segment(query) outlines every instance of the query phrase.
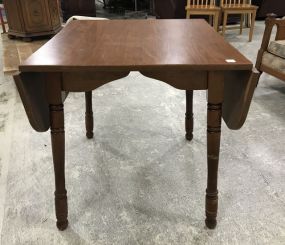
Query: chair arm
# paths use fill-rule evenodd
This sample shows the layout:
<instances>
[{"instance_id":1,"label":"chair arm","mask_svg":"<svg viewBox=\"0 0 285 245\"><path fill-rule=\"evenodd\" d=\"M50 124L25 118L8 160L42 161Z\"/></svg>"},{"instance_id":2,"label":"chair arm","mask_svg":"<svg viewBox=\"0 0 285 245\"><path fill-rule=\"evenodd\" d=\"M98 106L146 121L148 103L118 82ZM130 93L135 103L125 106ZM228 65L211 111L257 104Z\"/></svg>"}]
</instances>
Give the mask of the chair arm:
<instances>
[{"instance_id":1,"label":"chair arm","mask_svg":"<svg viewBox=\"0 0 285 245\"><path fill-rule=\"evenodd\" d=\"M285 20L284 18L282 19L276 20L277 31L275 40L285 40Z\"/></svg>"},{"instance_id":2,"label":"chair arm","mask_svg":"<svg viewBox=\"0 0 285 245\"><path fill-rule=\"evenodd\" d=\"M261 64L263 53L267 50L270 40L273 27L276 23L276 15L274 14L268 14L266 19L265 22L265 29L261 45L260 49L259 49L257 58L255 67L259 70Z\"/></svg>"}]
</instances>

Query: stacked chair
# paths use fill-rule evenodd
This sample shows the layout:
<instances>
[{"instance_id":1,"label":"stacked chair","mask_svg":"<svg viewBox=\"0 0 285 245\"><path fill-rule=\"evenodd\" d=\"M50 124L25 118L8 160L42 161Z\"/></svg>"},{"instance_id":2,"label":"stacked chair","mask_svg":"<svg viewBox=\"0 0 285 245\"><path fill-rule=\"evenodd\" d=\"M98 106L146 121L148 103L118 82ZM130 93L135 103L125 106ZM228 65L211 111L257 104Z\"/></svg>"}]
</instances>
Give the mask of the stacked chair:
<instances>
[{"instance_id":1,"label":"stacked chair","mask_svg":"<svg viewBox=\"0 0 285 245\"><path fill-rule=\"evenodd\" d=\"M186 11L186 18L190 18L191 15L204 15L213 17L213 24L214 28L218 31L219 22L220 20L220 16L223 16L223 20L222 33L224 35L226 30L228 15L234 14L238 14L241 18L240 23L240 35L242 32L245 15L249 21L250 27L249 37L249 41L252 41L254 26L255 22L256 14L258 7L251 4L251 0L221 0L218 7L215 0L187 0L187 6L185 7Z\"/></svg>"},{"instance_id":2,"label":"stacked chair","mask_svg":"<svg viewBox=\"0 0 285 245\"><path fill-rule=\"evenodd\" d=\"M211 16L213 19L213 25L216 31L218 31L219 21L219 14L221 9L215 5L215 1L213 0L187 0L186 13L186 18L189 19L191 15L202 15Z\"/></svg>"},{"instance_id":3,"label":"stacked chair","mask_svg":"<svg viewBox=\"0 0 285 245\"><path fill-rule=\"evenodd\" d=\"M241 18L240 25L240 33L241 35L242 31L244 16L247 15L249 20L250 20L250 24L249 41L252 41L252 39L256 14L258 7L251 4L251 0L221 0L221 8L223 15L223 24L222 33L224 36L225 32L227 23L227 19L228 15L233 14L240 14Z\"/></svg>"}]
</instances>

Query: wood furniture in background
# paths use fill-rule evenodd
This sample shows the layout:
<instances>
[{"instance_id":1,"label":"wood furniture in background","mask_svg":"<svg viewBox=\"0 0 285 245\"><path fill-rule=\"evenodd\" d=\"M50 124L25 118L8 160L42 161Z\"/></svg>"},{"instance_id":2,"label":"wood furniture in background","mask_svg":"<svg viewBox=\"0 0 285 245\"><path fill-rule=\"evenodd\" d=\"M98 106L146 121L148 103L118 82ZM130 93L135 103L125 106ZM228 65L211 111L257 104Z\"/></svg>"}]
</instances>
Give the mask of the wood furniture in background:
<instances>
[{"instance_id":1,"label":"wood furniture in background","mask_svg":"<svg viewBox=\"0 0 285 245\"><path fill-rule=\"evenodd\" d=\"M158 19L170 19L174 18L178 19L182 19L186 18L186 14L185 7L187 4L187 0L152 0L154 1L155 9L155 14ZM236 15L231 15L229 16L228 17L228 22L235 23L239 22L239 17L238 15L236 19ZM216 6L220 6L220 0L215 0Z\"/></svg>"},{"instance_id":2,"label":"wood furniture in background","mask_svg":"<svg viewBox=\"0 0 285 245\"><path fill-rule=\"evenodd\" d=\"M96 9L95 0L61 0L61 8L64 22L72 16L78 15L81 16L86 16L95 17L96 15Z\"/></svg>"},{"instance_id":3,"label":"wood furniture in background","mask_svg":"<svg viewBox=\"0 0 285 245\"><path fill-rule=\"evenodd\" d=\"M56 34L61 28L60 16L59 15L57 0L14 0L12 1L8 0L4 0L4 4L9 28L8 34L10 38L18 37L22 37L25 41L29 41L33 38L31 37L50 35Z\"/></svg>"},{"instance_id":4,"label":"wood furniture in background","mask_svg":"<svg viewBox=\"0 0 285 245\"><path fill-rule=\"evenodd\" d=\"M262 41L261 47L259 50L255 67L261 72L265 72L282 80L285 81L285 19L276 19L276 15L272 14L269 14L265 22L266 25ZM272 30L275 25L277 29L275 40L271 42L270 41Z\"/></svg>"},{"instance_id":5,"label":"wood furniture in background","mask_svg":"<svg viewBox=\"0 0 285 245\"><path fill-rule=\"evenodd\" d=\"M203 15L210 16L213 18L212 23L213 21L213 25L216 31L218 31L219 20L220 8L215 5L215 1L213 0L187 0L187 6L185 7L186 13L186 18L189 19L191 15Z\"/></svg>"},{"instance_id":6,"label":"wood furniture in background","mask_svg":"<svg viewBox=\"0 0 285 245\"><path fill-rule=\"evenodd\" d=\"M267 16L267 14L272 13L276 14L278 17L282 17L285 16L285 4L284 0L252 0L252 4L258 6L257 17L259 19L265 19Z\"/></svg>"},{"instance_id":7,"label":"wood furniture in background","mask_svg":"<svg viewBox=\"0 0 285 245\"><path fill-rule=\"evenodd\" d=\"M184 19L186 16L185 6L187 5L187 0L154 0L155 12L156 17L159 19L175 19L173 18L180 19Z\"/></svg>"},{"instance_id":8,"label":"wood furniture in background","mask_svg":"<svg viewBox=\"0 0 285 245\"><path fill-rule=\"evenodd\" d=\"M115 12L121 10L122 12L129 11L146 11L152 14L153 12L154 14L153 4L154 6L153 0L110 0L106 1L103 1L104 7L105 8L109 8L112 12L115 11ZM99 1L102 2L102 0Z\"/></svg>"},{"instance_id":9,"label":"wood furniture in background","mask_svg":"<svg viewBox=\"0 0 285 245\"><path fill-rule=\"evenodd\" d=\"M0 18L2 29L2 33L6 33L6 29L5 24L6 24L8 23L4 20L3 16L3 12L5 12L5 10L3 4L0 4Z\"/></svg>"},{"instance_id":10,"label":"wood furniture in background","mask_svg":"<svg viewBox=\"0 0 285 245\"><path fill-rule=\"evenodd\" d=\"M215 228L218 205L218 193L217 186L221 128L222 117L230 129L239 129L245 121L256 84L258 72L252 72L252 63L242 55L227 42L203 20L128 20L72 21L56 36L20 65L20 74L15 77L15 81L32 127L36 130L42 132L51 129L52 148L55 177L55 200L57 223L58 229L63 230L68 226L67 213L67 194L65 184L65 144L63 92L88 92L86 99L90 105L91 91L107 83L127 76L130 71L138 71L148 77L162 81L178 89L186 90L187 103L185 124L187 140L192 140L193 121L192 108L193 90L208 90L207 115L207 157L208 161L206 199L206 225L210 228ZM87 128L92 137L93 121ZM88 117L92 117L92 108L87 108Z\"/></svg>"},{"instance_id":11,"label":"wood furniture in background","mask_svg":"<svg viewBox=\"0 0 285 245\"><path fill-rule=\"evenodd\" d=\"M228 15L236 14L240 14L241 18L240 25L240 34L242 33L244 17L244 15L248 15L249 19L251 19L250 24L249 41L253 41L252 40L256 15L256 10L257 12L258 7L251 4L251 0L221 0L221 7L223 15L223 22L222 33L224 36L226 29Z\"/></svg>"},{"instance_id":12,"label":"wood furniture in background","mask_svg":"<svg viewBox=\"0 0 285 245\"><path fill-rule=\"evenodd\" d=\"M155 7L154 0L149 0L149 11L150 15L156 16L155 15Z\"/></svg>"}]
</instances>

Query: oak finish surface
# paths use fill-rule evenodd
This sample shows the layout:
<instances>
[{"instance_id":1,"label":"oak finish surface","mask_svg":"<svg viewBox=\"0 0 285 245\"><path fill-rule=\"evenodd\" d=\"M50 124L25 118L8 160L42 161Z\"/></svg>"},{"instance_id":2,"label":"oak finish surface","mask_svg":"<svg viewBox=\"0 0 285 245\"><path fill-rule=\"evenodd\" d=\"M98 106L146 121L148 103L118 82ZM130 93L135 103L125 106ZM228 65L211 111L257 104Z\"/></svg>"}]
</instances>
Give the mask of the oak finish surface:
<instances>
[{"instance_id":1,"label":"oak finish surface","mask_svg":"<svg viewBox=\"0 0 285 245\"><path fill-rule=\"evenodd\" d=\"M136 70L141 71L165 68L167 70L171 69L212 70L225 70L229 69L236 70L251 69L253 64L243 56L210 27L204 20L184 20L115 20L93 21L73 21L57 35L45 45L36 52L20 66L20 71L51 71L55 72L72 71L81 71ZM225 62L228 58L236 61L234 64Z\"/></svg>"},{"instance_id":2,"label":"oak finish surface","mask_svg":"<svg viewBox=\"0 0 285 245\"><path fill-rule=\"evenodd\" d=\"M68 226L67 193L65 185L65 167L64 153L65 142L64 119L64 107L63 103L67 92L85 92L86 108L86 138L93 138L93 126L92 95L91 91L107 83L126 76L132 71L139 71L144 75L164 82L176 88L186 90L185 138L190 141L193 137L193 90L208 90L207 133L207 158L208 166L206 198L206 226L215 229L218 206L218 194L217 185L222 117L230 129L237 129L242 126L246 118L258 76L258 71L252 71L252 64L218 34L204 20L135 20L107 21L73 21L61 32L24 62L20 67L21 73L15 77L15 81L31 124L34 129L41 132L51 129L51 133L56 190L55 197L57 224L58 229L63 230Z\"/></svg>"}]
</instances>

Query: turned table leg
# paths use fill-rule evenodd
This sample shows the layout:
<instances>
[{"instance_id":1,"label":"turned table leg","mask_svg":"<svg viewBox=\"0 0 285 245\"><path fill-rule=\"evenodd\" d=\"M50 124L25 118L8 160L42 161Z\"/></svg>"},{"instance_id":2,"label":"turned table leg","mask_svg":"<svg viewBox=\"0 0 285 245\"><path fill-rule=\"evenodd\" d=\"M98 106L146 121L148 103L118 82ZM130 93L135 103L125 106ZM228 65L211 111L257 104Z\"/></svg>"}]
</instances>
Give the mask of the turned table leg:
<instances>
[{"instance_id":1,"label":"turned table leg","mask_svg":"<svg viewBox=\"0 0 285 245\"><path fill-rule=\"evenodd\" d=\"M191 141L193 138L193 91L191 90L186 90L186 105L185 122L185 128L186 134L185 136L187 140Z\"/></svg>"},{"instance_id":2,"label":"turned table leg","mask_svg":"<svg viewBox=\"0 0 285 245\"><path fill-rule=\"evenodd\" d=\"M207 227L211 229L215 228L217 223L216 221L218 206L218 194L217 185L218 173L219 153L220 147L221 125L222 110L223 94L223 74L215 72L209 74L208 100L207 121L207 155L208 163L207 178L206 201L206 218L205 222Z\"/></svg>"},{"instance_id":3,"label":"turned table leg","mask_svg":"<svg viewBox=\"0 0 285 245\"><path fill-rule=\"evenodd\" d=\"M47 74L48 84L48 96L50 112L51 141L52 145L53 161L54 166L55 182L55 207L57 222L57 226L59 230L65 230L68 225L67 214L68 216L67 197L67 192L65 186L65 143L64 120L64 108L62 103L61 90L60 75L56 74Z\"/></svg>"},{"instance_id":4,"label":"turned table leg","mask_svg":"<svg viewBox=\"0 0 285 245\"><path fill-rule=\"evenodd\" d=\"M94 125L93 120L92 101L92 91L87 91L89 92L85 92L86 111L85 116L86 135L86 137L89 139L93 138L93 129Z\"/></svg>"},{"instance_id":5,"label":"turned table leg","mask_svg":"<svg viewBox=\"0 0 285 245\"><path fill-rule=\"evenodd\" d=\"M56 186L55 195L55 206L56 210L57 226L59 230L65 230L68 224L67 215L67 192L65 188L65 144L64 125L63 104L58 105L50 105L51 130L52 149L53 155L54 168L55 178L55 188Z\"/></svg>"}]
</instances>

